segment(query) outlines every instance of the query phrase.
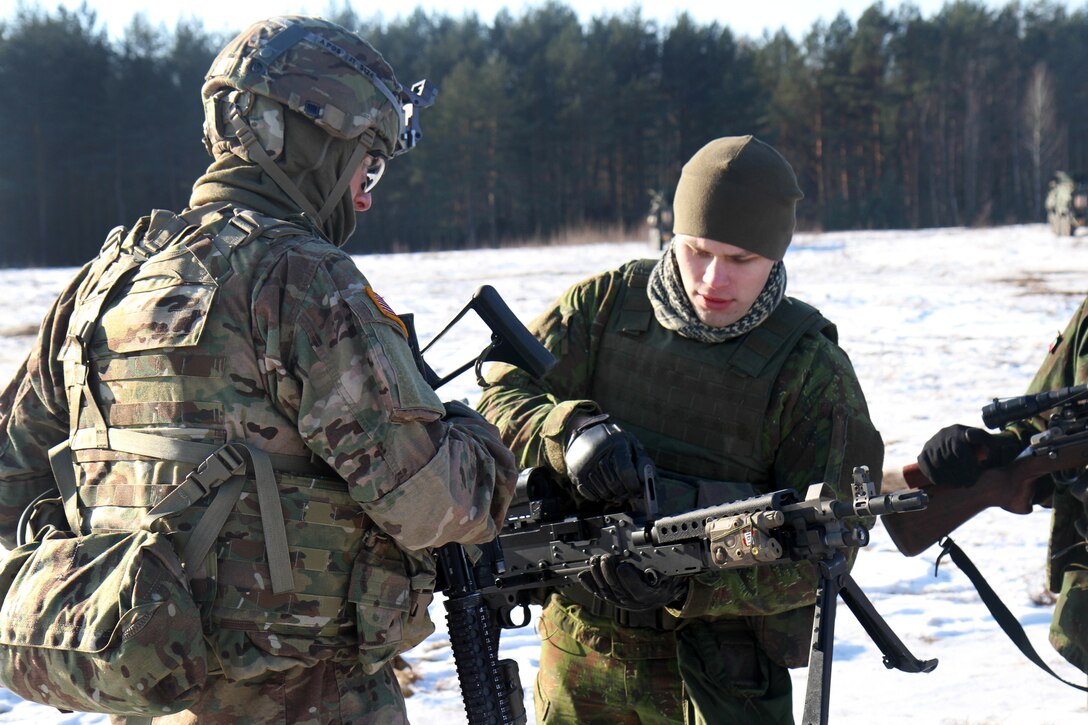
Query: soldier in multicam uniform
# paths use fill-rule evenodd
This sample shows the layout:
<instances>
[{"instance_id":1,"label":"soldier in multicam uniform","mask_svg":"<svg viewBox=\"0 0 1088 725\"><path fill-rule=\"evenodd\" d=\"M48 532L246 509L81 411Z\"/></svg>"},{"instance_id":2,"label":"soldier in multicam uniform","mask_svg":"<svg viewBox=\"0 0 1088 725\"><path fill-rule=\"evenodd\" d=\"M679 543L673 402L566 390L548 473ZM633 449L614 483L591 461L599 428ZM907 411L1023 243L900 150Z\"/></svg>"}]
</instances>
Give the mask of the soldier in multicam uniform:
<instances>
[{"instance_id":1,"label":"soldier in multicam uniform","mask_svg":"<svg viewBox=\"0 0 1088 725\"><path fill-rule=\"evenodd\" d=\"M1057 485L1044 489L1039 485L1033 502L1052 508L1052 519L1047 561L1048 589L1059 595L1049 633L1050 644L1072 664L1088 674L1088 492L1081 476L1071 485ZM924 446L917 459L921 470L935 485L954 487L974 486L984 469L1009 464L1030 442L1031 436L1047 429L1046 418L1041 415L1030 420L1013 424L1000 433L992 434L983 429L956 424L941 429ZM1047 355L1027 389L1027 395L1088 383L1088 302L1087 298L1051 345Z\"/></svg>"},{"instance_id":2,"label":"soldier in multicam uniform","mask_svg":"<svg viewBox=\"0 0 1088 725\"><path fill-rule=\"evenodd\" d=\"M802 196L790 165L771 147L748 135L718 139L705 146L684 167L675 197L675 237L660 261L638 260L576 284L530 326L559 362L543 382L513 368L495 368L478 409L498 426L524 466L544 465L569 482L572 499L584 512L635 498L642 490L633 461L646 454L657 464L661 513L674 513L787 487L803 492L815 481L828 481L840 497L848 497L853 465L880 472L884 450L847 355L835 344L835 328L811 306L784 295L786 277L782 259L795 228L795 204ZM650 582L634 566L608 556L596 560L582 578L587 590L551 594L539 619L542 645L534 702L542 723L778 723L793 722L789 668L807 663L818 572L807 562Z\"/></svg>"},{"instance_id":3,"label":"soldier in multicam uniform","mask_svg":"<svg viewBox=\"0 0 1088 725\"><path fill-rule=\"evenodd\" d=\"M208 558L190 575L213 656L206 688L190 710L154 720L161 723L405 723L405 707L389 661L434 631L426 613L435 581L430 548L450 541L473 543L492 539L504 518L517 473L493 426L463 405L443 404L417 371L402 322L382 301L341 246L348 238L386 161L414 145L422 89L402 88L381 56L357 34L318 18L278 17L254 24L226 46L213 63L204 86L205 140L214 161L194 185L189 208L180 214L158 211L110 237L102 251L61 294L44 321L36 346L0 400L0 543L13 547L20 514L35 497L55 487L46 451L67 439L76 469L81 517L86 529L129 529L194 467L183 460L234 442L253 452L246 483ZM203 500L168 523L180 551L208 504ZM78 673L30 672L37 686Z\"/></svg>"}]
</instances>

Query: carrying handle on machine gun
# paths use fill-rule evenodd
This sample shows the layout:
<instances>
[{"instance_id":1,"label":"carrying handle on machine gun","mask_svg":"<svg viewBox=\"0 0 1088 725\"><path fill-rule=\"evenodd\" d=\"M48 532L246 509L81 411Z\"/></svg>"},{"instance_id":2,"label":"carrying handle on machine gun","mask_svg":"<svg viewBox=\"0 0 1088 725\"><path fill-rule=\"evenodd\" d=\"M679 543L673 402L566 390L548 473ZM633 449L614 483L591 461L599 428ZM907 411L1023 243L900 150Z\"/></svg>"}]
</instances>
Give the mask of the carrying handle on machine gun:
<instances>
[{"instance_id":1,"label":"carrying handle on machine gun","mask_svg":"<svg viewBox=\"0 0 1088 725\"><path fill-rule=\"evenodd\" d=\"M513 313L495 289L489 285L484 285L477 289L470 300L420 352L424 353L470 310L475 311L492 332L492 340L476 358L465 363L442 378L428 367L423 373L432 387L437 389L474 365L478 384L482 388L489 387L482 374L482 366L485 361L504 362L523 369L535 378L543 377L555 364L555 358L524 326Z\"/></svg>"}]
</instances>

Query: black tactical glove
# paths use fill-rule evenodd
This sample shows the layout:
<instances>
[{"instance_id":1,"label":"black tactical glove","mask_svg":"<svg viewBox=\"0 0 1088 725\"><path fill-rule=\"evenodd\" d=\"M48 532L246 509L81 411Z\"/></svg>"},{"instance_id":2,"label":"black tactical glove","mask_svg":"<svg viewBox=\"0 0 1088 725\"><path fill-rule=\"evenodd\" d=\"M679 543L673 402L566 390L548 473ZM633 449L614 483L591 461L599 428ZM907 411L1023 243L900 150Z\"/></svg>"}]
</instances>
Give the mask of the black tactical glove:
<instances>
[{"instance_id":1,"label":"black tactical glove","mask_svg":"<svg viewBox=\"0 0 1088 725\"><path fill-rule=\"evenodd\" d=\"M610 420L608 415L601 414L580 421L576 427L567 446L564 456L569 478L579 494L588 500L621 503L641 494L643 485L638 473L648 459L639 441Z\"/></svg>"},{"instance_id":2,"label":"black tactical glove","mask_svg":"<svg viewBox=\"0 0 1088 725\"><path fill-rule=\"evenodd\" d=\"M965 487L973 485L985 469L1002 466L1014 459L1023 447L1018 440L1007 435L994 435L982 429L955 424L942 429L927 442L917 459L920 470L933 484L951 487Z\"/></svg>"},{"instance_id":3,"label":"black tactical glove","mask_svg":"<svg viewBox=\"0 0 1088 725\"><path fill-rule=\"evenodd\" d=\"M606 554L591 557L588 570L578 574L578 580L585 588L596 596L620 608L632 611L642 611L660 608L677 600L686 588L686 578L662 575L653 570L643 571L631 563L617 556Z\"/></svg>"}]
</instances>

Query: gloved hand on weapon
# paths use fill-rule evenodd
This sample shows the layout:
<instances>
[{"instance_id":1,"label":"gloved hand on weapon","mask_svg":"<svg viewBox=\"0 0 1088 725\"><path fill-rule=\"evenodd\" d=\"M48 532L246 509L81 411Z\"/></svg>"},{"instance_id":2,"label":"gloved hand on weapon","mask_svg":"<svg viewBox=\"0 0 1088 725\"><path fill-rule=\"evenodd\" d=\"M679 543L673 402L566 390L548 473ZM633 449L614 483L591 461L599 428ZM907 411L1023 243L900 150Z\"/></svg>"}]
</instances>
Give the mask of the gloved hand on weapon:
<instances>
[{"instance_id":1,"label":"gloved hand on weapon","mask_svg":"<svg viewBox=\"0 0 1088 725\"><path fill-rule=\"evenodd\" d=\"M951 487L965 487L973 485L985 469L999 467L1012 461L1024 447L1019 440L1009 435L1000 434L994 435L982 429L956 424L942 429L926 443L917 459L920 470L933 484Z\"/></svg>"},{"instance_id":2,"label":"gloved hand on weapon","mask_svg":"<svg viewBox=\"0 0 1088 725\"><path fill-rule=\"evenodd\" d=\"M564 458L567 467L568 477L578 493L587 500L620 503L641 495L644 487L639 472L648 461L645 451L637 438L619 427L604 413L578 421L566 448Z\"/></svg>"},{"instance_id":3,"label":"gloved hand on weapon","mask_svg":"<svg viewBox=\"0 0 1088 725\"><path fill-rule=\"evenodd\" d=\"M579 583L594 595L620 608L632 611L643 611L663 607L677 600L686 589L686 577L662 575L651 569L644 572L633 564L618 556L607 554L592 557L589 562L589 569L577 575Z\"/></svg>"}]
</instances>

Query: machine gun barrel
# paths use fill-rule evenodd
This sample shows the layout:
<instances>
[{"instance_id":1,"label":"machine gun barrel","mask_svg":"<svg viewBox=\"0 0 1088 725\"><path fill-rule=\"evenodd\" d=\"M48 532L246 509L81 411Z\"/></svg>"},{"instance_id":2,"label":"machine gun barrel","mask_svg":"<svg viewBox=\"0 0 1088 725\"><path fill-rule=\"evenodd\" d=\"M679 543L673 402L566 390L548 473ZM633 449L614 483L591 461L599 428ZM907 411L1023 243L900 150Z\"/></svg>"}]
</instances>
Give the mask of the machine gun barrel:
<instances>
[{"instance_id":1,"label":"machine gun barrel","mask_svg":"<svg viewBox=\"0 0 1088 725\"><path fill-rule=\"evenodd\" d=\"M897 513L904 513L920 511L926 508L928 504L928 496L923 490L904 490L896 492L881 494L870 498L862 507L855 506L856 515L875 516Z\"/></svg>"},{"instance_id":2,"label":"machine gun barrel","mask_svg":"<svg viewBox=\"0 0 1088 725\"><path fill-rule=\"evenodd\" d=\"M695 510L677 515L664 517L654 522L651 528L650 533L653 543L659 546L681 540L706 537L706 527L711 521L737 515L780 510L798 500L795 491L785 489L738 501Z\"/></svg>"}]
</instances>

